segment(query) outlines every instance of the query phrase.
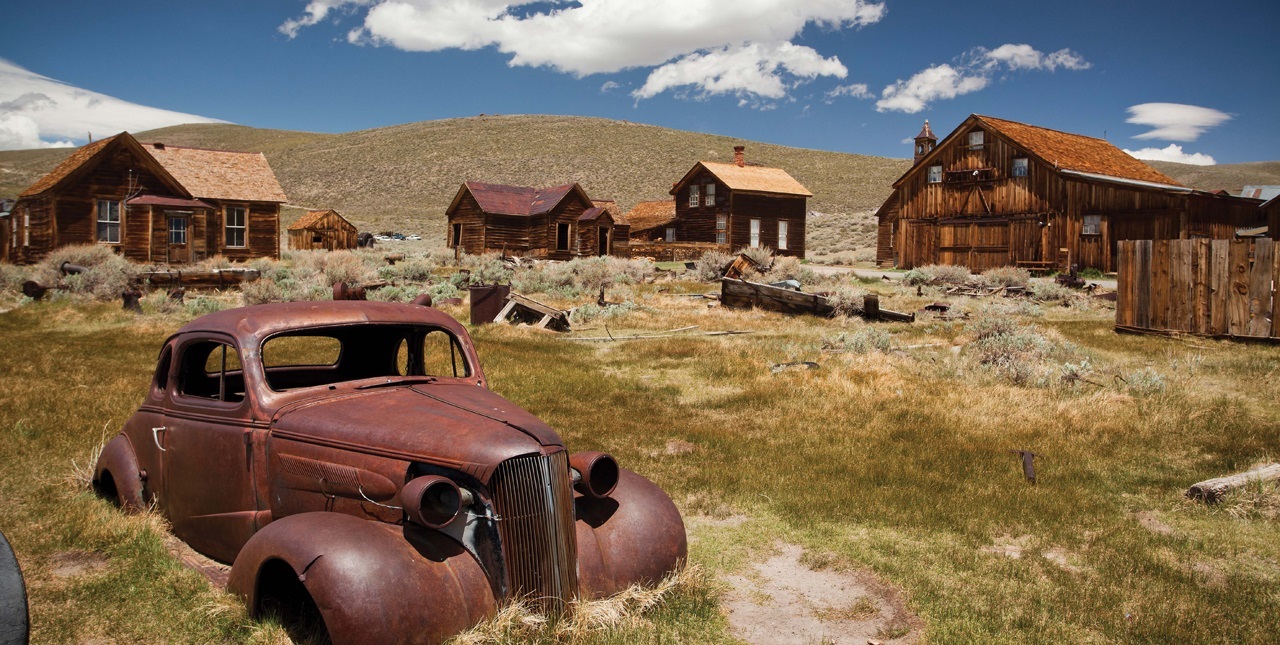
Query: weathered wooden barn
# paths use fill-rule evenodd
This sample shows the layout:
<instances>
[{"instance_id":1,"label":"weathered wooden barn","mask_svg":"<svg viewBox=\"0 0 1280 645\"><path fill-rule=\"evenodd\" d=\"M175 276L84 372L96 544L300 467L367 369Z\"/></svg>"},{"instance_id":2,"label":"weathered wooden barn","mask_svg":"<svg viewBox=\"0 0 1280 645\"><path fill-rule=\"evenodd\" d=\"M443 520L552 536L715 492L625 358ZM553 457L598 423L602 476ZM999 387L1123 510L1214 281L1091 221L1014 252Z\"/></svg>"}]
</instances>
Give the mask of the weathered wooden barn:
<instances>
[{"instance_id":1,"label":"weathered wooden barn","mask_svg":"<svg viewBox=\"0 0 1280 645\"><path fill-rule=\"evenodd\" d=\"M291 250L327 250L331 251L357 248L358 229L333 209L326 210L312 210L300 217L288 227L288 243Z\"/></svg>"},{"instance_id":2,"label":"weathered wooden barn","mask_svg":"<svg viewBox=\"0 0 1280 645\"><path fill-rule=\"evenodd\" d=\"M185 264L218 254L234 260L279 256L279 210L286 197L263 154L174 147L159 143L142 144L127 132L82 146L20 195L13 209L10 262L34 263L58 246L96 243L109 246L130 260L147 263Z\"/></svg>"},{"instance_id":3,"label":"weathered wooden barn","mask_svg":"<svg viewBox=\"0 0 1280 645\"><path fill-rule=\"evenodd\" d=\"M1233 238L1237 229L1260 224L1260 201L1187 188L1104 140L976 114L969 117L940 143L927 124L916 138L915 165L893 184L893 191L877 213L879 224L877 260L880 265L907 268L929 264L963 265L975 270L1011 265L1041 268L1091 267L1114 272L1118 241L1136 239Z\"/></svg>"},{"instance_id":4,"label":"weathered wooden barn","mask_svg":"<svg viewBox=\"0 0 1280 645\"><path fill-rule=\"evenodd\" d=\"M674 231L674 240L666 230L663 239L669 242L696 242L726 245L730 248L751 247L770 247L779 255L804 256L807 200L813 194L784 170L745 162L744 146L734 146L734 163L702 161L695 164L672 188L675 210Z\"/></svg>"},{"instance_id":5,"label":"weathered wooden barn","mask_svg":"<svg viewBox=\"0 0 1280 645\"><path fill-rule=\"evenodd\" d=\"M446 211L448 246L472 254L492 252L559 260L604 255L626 255L627 228L612 202L594 203L577 183L542 189L468 181L462 185Z\"/></svg>"}]
</instances>

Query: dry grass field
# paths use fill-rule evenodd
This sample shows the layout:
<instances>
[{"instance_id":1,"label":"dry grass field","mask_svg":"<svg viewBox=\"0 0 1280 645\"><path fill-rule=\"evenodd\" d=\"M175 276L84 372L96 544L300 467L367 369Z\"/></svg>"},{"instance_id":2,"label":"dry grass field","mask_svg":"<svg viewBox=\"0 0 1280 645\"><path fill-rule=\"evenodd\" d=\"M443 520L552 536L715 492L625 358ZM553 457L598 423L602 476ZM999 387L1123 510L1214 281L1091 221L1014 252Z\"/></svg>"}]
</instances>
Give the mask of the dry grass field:
<instances>
[{"instance_id":1,"label":"dry grass field","mask_svg":"<svg viewBox=\"0 0 1280 645\"><path fill-rule=\"evenodd\" d=\"M659 273L642 263L608 265L597 261L540 268L514 277L519 287L556 306L580 306L570 335L490 324L471 328L494 389L556 427L574 450L606 450L671 493L687 521L693 569L658 597L641 593L584 611L575 624L532 624L509 612L461 642L738 642L725 608L743 584L757 601L770 602L758 564L795 552L806 571L875 577L915 618L883 630L880 640L941 642L1273 642L1280 615L1280 495L1273 486L1255 486L1209 508L1183 498L1188 484L1280 459L1280 348L1218 341L1116 335L1109 303L1037 286L1035 298L948 297L940 287L814 276L792 267L813 288L879 293L884 308L910 312L938 299L951 302L953 318L923 314L911 325L727 310L690 295L716 290L715 284ZM170 556L159 516L125 516L87 491L84 474L96 448L140 402L162 339L199 311L240 303L240 294L189 296L186 307L167 306L162 295L145 297L142 317L93 300L87 286L79 285L48 303L22 302L5 286L0 324L0 464L0 521L29 577L36 642L284 641L280 625L250 621L235 601ZM306 280L372 270L376 258L295 256L272 271L254 298L307 294ZM452 270L427 255L397 265L398 298L450 284ZM820 621L888 612L885 602L863 600L848 606L817 607ZM1012 450L1036 451L1037 484L1028 483ZM666 337L611 343L573 339L641 334ZM595 288L603 283L617 307L594 308ZM500 270L484 260L472 261L475 272ZM750 333L709 337L702 332L733 330ZM778 367L808 360L816 369Z\"/></svg>"}]
</instances>

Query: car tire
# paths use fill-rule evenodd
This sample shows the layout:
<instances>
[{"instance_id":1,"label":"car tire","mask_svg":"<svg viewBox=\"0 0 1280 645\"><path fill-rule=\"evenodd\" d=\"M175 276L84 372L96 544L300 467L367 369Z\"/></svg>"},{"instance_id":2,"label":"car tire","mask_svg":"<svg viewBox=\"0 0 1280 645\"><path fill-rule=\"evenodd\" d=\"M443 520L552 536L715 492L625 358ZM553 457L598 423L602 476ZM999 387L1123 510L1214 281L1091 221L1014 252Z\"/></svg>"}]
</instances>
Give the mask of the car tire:
<instances>
[{"instance_id":1,"label":"car tire","mask_svg":"<svg viewBox=\"0 0 1280 645\"><path fill-rule=\"evenodd\" d=\"M0 644L9 645L26 645L29 641L29 617L27 599L22 573L15 556L6 538L0 532Z\"/></svg>"}]
</instances>

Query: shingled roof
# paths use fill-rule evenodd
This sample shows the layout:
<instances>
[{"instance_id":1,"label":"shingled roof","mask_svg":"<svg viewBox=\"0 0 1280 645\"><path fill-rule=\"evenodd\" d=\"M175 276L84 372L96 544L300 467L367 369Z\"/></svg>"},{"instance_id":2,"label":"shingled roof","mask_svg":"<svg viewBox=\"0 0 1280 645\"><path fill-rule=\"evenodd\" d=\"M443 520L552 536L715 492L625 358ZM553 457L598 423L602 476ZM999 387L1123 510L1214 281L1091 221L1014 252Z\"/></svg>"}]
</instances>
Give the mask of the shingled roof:
<instances>
[{"instance_id":1,"label":"shingled roof","mask_svg":"<svg viewBox=\"0 0 1280 645\"><path fill-rule=\"evenodd\" d=\"M143 144L143 148L189 191L196 197L212 199L275 202L286 202L287 198L263 154L201 149L170 146L161 143Z\"/></svg>"},{"instance_id":2,"label":"shingled roof","mask_svg":"<svg viewBox=\"0 0 1280 645\"><path fill-rule=\"evenodd\" d=\"M53 187L108 145L120 135L116 135L87 144L75 150L51 171L42 177L21 193L18 197L28 197L40 194Z\"/></svg>"},{"instance_id":3,"label":"shingled roof","mask_svg":"<svg viewBox=\"0 0 1280 645\"><path fill-rule=\"evenodd\" d=\"M630 224L632 231L647 230L661 226L676 220L676 209L674 200L638 202L625 216L625 220Z\"/></svg>"},{"instance_id":4,"label":"shingled roof","mask_svg":"<svg viewBox=\"0 0 1280 645\"><path fill-rule=\"evenodd\" d=\"M1056 168L1123 179L1161 184L1178 187L1182 185L1149 165L1131 156L1105 140L981 115L971 116L985 126L999 133Z\"/></svg>"},{"instance_id":5,"label":"shingled roof","mask_svg":"<svg viewBox=\"0 0 1280 645\"><path fill-rule=\"evenodd\" d=\"M582 190L577 184L569 184L542 189L468 181L464 185L476 200L482 210L491 214L529 216L547 213L565 198L573 189Z\"/></svg>"},{"instance_id":6,"label":"shingled roof","mask_svg":"<svg viewBox=\"0 0 1280 645\"><path fill-rule=\"evenodd\" d=\"M812 193L783 169L748 164L743 166L730 163L702 161L698 162L732 190L812 197Z\"/></svg>"},{"instance_id":7,"label":"shingled roof","mask_svg":"<svg viewBox=\"0 0 1280 645\"><path fill-rule=\"evenodd\" d=\"M325 209L321 210L310 210L288 226L288 230L304 230L315 227L325 216L331 213L339 219L345 222L346 220L333 209Z\"/></svg>"}]
</instances>

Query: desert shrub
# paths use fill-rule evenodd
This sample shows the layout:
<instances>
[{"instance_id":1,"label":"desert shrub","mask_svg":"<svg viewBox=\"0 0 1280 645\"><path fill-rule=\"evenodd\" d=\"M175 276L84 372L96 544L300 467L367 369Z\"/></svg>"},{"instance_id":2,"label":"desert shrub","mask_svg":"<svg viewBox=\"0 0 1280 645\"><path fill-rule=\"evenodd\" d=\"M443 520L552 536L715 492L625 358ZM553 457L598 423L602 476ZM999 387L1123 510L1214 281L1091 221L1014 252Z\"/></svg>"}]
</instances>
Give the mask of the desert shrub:
<instances>
[{"instance_id":1,"label":"desert shrub","mask_svg":"<svg viewBox=\"0 0 1280 645\"><path fill-rule=\"evenodd\" d=\"M773 249L765 246L757 247L751 247L747 246L738 250L734 255L745 255L752 260L756 262L759 267L766 268L772 264L773 258Z\"/></svg>"},{"instance_id":2,"label":"desert shrub","mask_svg":"<svg viewBox=\"0 0 1280 645\"><path fill-rule=\"evenodd\" d=\"M351 284L359 284L368 280L373 272L363 259L350 251L333 251L322 255L322 269L326 283L331 285L340 282Z\"/></svg>"},{"instance_id":3,"label":"desert shrub","mask_svg":"<svg viewBox=\"0 0 1280 645\"><path fill-rule=\"evenodd\" d=\"M1055 369L1060 371L1061 365L1056 368L1049 366L1052 360L1074 359L1077 349L1069 343L1052 340L1034 325L1022 326L1007 317L986 314L979 316L966 325L966 330L976 338L969 346L970 356L981 366L1018 385L1030 385L1043 386L1054 382Z\"/></svg>"},{"instance_id":4,"label":"desert shrub","mask_svg":"<svg viewBox=\"0 0 1280 645\"><path fill-rule=\"evenodd\" d=\"M1131 373L1124 377L1125 391L1133 396L1144 397L1160 394L1166 391L1168 386L1166 378L1151 367L1145 367Z\"/></svg>"},{"instance_id":5,"label":"desert shrub","mask_svg":"<svg viewBox=\"0 0 1280 645\"><path fill-rule=\"evenodd\" d=\"M422 293L416 288L405 286L387 286L381 288L368 291L366 296L368 300L372 301L393 302L409 302Z\"/></svg>"},{"instance_id":6,"label":"desert shrub","mask_svg":"<svg viewBox=\"0 0 1280 645\"><path fill-rule=\"evenodd\" d=\"M28 269L16 265L0 263L0 291L7 292L20 292L22 284L31 278Z\"/></svg>"},{"instance_id":7,"label":"desert shrub","mask_svg":"<svg viewBox=\"0 0 1280 645\"><path fill-rule=\"evenodd\" d=\"M997 267L988 270L982 273L983 280L988 286L1019 287L1026 287L1030 279L1030 273L1025 269L1014 267Z\"/></svg>"},{"instance_id":8,"label":"desert shrub","mask_svg":"<svg viewBox=\"0 0 1280 645\"><path fill-rule=\"evenodd\" d=\"M1061 379L1062 382L1070 384L1078 384L1084 379L1086 379L1093 374L1093 367L1088 357L1084 357L1080 362L1066 362L1060 367Z\"/></svg>"},{"instance_id":9,"label":"desert shrub","mask_svg":"<svg viewBox=\"0 0 1280 645\"><path fill-rule=\"evenodd\" d=\"M411 259L392 266L384 266L379 268L380 276L384 270L390 270L389 273L396 274L402 279L415 282L426 282L431 280L434 267L426 259Z\"/></svg>"},{"instance_id":10,"label":"desert shrub","mask_svg":"<svg viewBox=\"0 0 1280 645\"><path fill-rule=\"evenodd\" d=\"M461 297L461 292L457 286L449 282L443 282L438 284L433 285L426 289L425 293L428 293L432 298L433 302L438 302L448 298Z\"/></svg>"},{"instance_id":11,"label":"desert shrub","mask_svg":"<svg viewBox=\"0 0 1280 645\"><path fill-rule=\"evenodd\" d=\"M214 255L192 265L190 268L195 271L208 271L216 269L222 269L234 267L236 264L224 256L220 255Z\"/></svg>"},{"instance_id":12,"label":"desert shrub","mask_svg":"<svg viewBox=\"0 0 1280 645\"><path fill-rule=\"evenodd\" d=\"M926 285L932 283L932 276L924 271L920 268L913 268L906 273L902 279L903 283L910 286Z\"/></svg>"},{"instance_id":13,"label":"desert shrub","mask_svg":"<svg viewBox=\"0 0 1280 645\"><path fill-rule=\"evenodd\" d=\"M512 281L513 272L502 260L498 253L488 253L483 255L470 255L462 257L462 266L469 271L469 281L471 285L506 284Z\"/></svg>"},{"instance_id":14,"label":"desert shrub","mask_svg":"<svg viewBox=\"0 0 1280 645\"><path fill-rule=\"evenodd\" d=\"M838 288L828 295L828 302L833 306L836 315L845 316L853 316L861 314L864 309L864 298L866 294L864 290L845 285Z\"/></svg>"},{"instance_id":15,"label":"desert shrub","mask_svg":"<svg viewBox=\"0 0 1280 645\"><path fill-rule=\"evenodd\" d=\"M214 298L198 297L193 298L189 297L184 300L183 307L188 316L196 317L222 310L224 306L223 302Z\"/></svg>"},{"instance_id":16,"label":"desert shrub","mask_svg":"<svg viewBox=\"0 0 1280 645\"><path fill-rule=\"evenodd\" d=\"M705 282L712 282L720 279L728 267L734 260L736 256L718 251L707 251L696 261L693 275L697 280Z\"/></svg>"},{"instance_id":17,"label":"desert shrub","mask_svg":"<svg viewBox=\"0 0 1280 645\"><path fill-rule=\"evenodd\" d=\"M595 320L606 320L626 315L639 308L633 302L623 302L625 303L612 304L601 307L593 303L585 304L574 308L570 314L570 323L578 325Z\"/></svg>"},{"instance_id":18,"label":"desert shrub","mask_svg":"<svg viewBox=\"0 0 1280 645\"><path fill-rule=\"evenodd\" d=\"M179 303L171 299L166 291L162 290L154 290L143 295L139 300L139 304L144 314L172 314L178 312L182 307Z\"/></svg>"},{"instance_id":19,"label":"desert shrub","mask_svg":"<svg viewBox=\"0 0 1280 645\"><path fill-rule=\"evenodd\" d=\"M517 272L512 279L512 288L516 291L522 293L549 293L565 288L565 283L561 281L565 276L559 272L552 273L544 265L526 270ZM576 292L573 296L580 295Z\"/></svg>"},{"instance_id":20,"label":"desert shrub","mask_svg":"<svg viewBox=\"0 0 1280 645\"><path fill-rule=\"evenodd\" d=\"M1104 279L1106 276L1100 269L1092 267L1077 271L1078 277L1088 280L1093 279Z\"/></svg>"},{"instance_id":21,"label":"desert shrub","mask_svg":"<svg viewBox=\"0 0 1280 645\"><path fill-rule=\"evenodd\" d=\"M243 284L241 290L246 305L253 305L285 301L285 290L275 280L267 279L260 279L255 281Z\"/></svg>"},{"instance_id":22,"label":"desert shrub","mask_svg":"<svg viewBox=\"0 0 1280 645\"><path fill-rule=\"evenodd\" d=\"M888 353L892 347L892 335L876 327L865 327L852 333L842 333L832 337L823 339L823 349L845 351L858 354L874 352Z\"/></svg>"},{"instance_id":23,"label":"desert shrub","mask_svg":"<svg viewBox=\"0 0 1280 645\"><path fill-rule=\"evenodd\" d=\"M622 284L636 284L647 280L654 273L654 265L646 260L628 260L610 257L579 258L568 262L542 265L516 274L512 281L513 287L521 293L550 293L572 298L587 293L598 293L600 289Z\"/></svg>"},{"instance_id":24,"label":"desert shrub","mask_svg":"<svg viewBox=\"0 0 1280 645\"><path fill-rule=\"evenodd\" d=\"M56 283L60 266L65 262L85 267L86 271L80 274L66 276L63 282L68 285L73 293L88 294L100 300L118 299L123 291L136 281L141 271L140 267L126 260L106 246L94 244L60 247L51 252L41 264L40 272L43 286L51 286Z\"/></svg>"},{"instance_id":25,"label":"desert shrub","mask_svg":"<svg viewBox=\"0 0 1280 645\"><path fill-rule=\"evenodd\" d=\"M911 269L903 278L904 283L912 286L919 285L939 284L960 285L966 284L971 278L971 273L967 267L948 265L927 265Z\"/></svg>"},{"instance_id":26,"label":"desert shrub","mask_svg":"<svg viewBox=\"0 0 1280 645\"><path fill-rule=\"evenodd\" d=\"M811 285L819 281L820 277L810 269L804 266L797 258L789 256L782 256L775 259L768 272L764 275L764 279L769 282L777 282L785 280L795 280L804 285Z\"/></svg>"},{"instance_id":27,"label":"desert shrub","mask_svg":"<svg viewBox=\"0 0 1280 645\"><path fill-rule=\"evenodd\" d=\"M1070 299L1076 293L1069 288L1055 282L1040 281L1031 283L1028 288L1029 292L1035 299L1045 301L1061 301Z\"/></svg>"},{"instance_id":28,"label":"desert shrub","mask_svg":"<svg viewBox=\"0 0 1280 645\"><path fill-rule=\"evenodd\" d=\"M877 255L877 251L873 247L868 249L859 249L853 253L853 260L856 262L860 262L864 263L869 262L875 262Z\"/></svg>"}]
</instances>

